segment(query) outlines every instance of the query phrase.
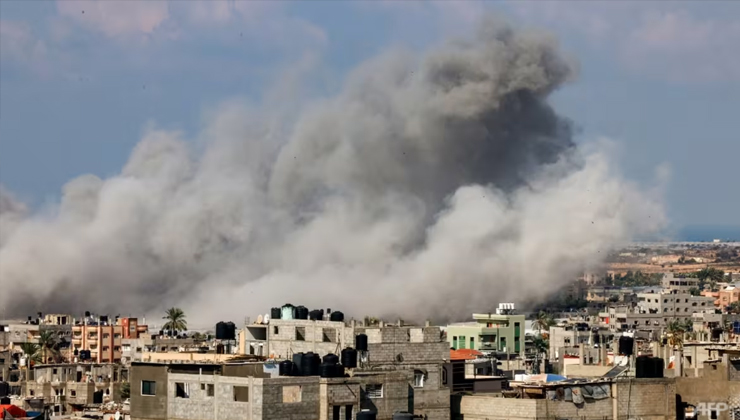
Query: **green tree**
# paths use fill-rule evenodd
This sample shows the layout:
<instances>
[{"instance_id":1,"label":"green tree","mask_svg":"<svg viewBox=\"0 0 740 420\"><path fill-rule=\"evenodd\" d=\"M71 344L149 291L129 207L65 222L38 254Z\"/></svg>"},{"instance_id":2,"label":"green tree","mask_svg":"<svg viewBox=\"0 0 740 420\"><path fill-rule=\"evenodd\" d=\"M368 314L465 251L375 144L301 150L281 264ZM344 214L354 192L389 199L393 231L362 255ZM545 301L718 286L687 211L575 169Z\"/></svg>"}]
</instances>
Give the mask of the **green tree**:
<instances>
[{"instance_id":1,"label":"green tree","mask_svg":"<svg viewBox=\"0 0 740 420\"><path fill-rule=\"evenodd\" d=\"M25 356L29 358L31 362L37 363L41 363L42 359L42 356L39 345L35 343L20 343L20 347Z\"/></svg>"},{"instance_id":2,"label":"green tree","mask_svg":"<svg viewBox=\"0 0 740 420\"><path fill-rule=\"evenodd\" d=\"M43 363L48 363L51 361L60 361L61 357L61 353L59 349L59 342L56 336L53 331L46 330L40 332L39 337L39 344Z\"/></svg>"},{"instance_id":3,"label":"green tree","mask_svg":"<svg viewBox=\"0 0 740 420\"><path fill-rule=\"evenodd\" d=\"M533 368L533 373L537 374L541 373L540 368L541 360L545 360L547 363L547 356L549 349L549 341L545 339L540 336L535 336L532 341L532 346L535 352L535 362Z\"/></svg>"},{"instance_id":4,"label":"green tree","mask_svg":"<svg viewBox=\"0 0 740 420\"><path fill-rule=\"evenodd\" d=\"M740 301L736 301L736 302L731 303L728 308L728 311L731 313L736 314L740 314Z\"/></svg>"},{"instance_id":5,"label":"green tree","mask_svg":"<svg viewBox=\"0 0 740 420\"><path fill-rule=\"evenodd\" d=\"M695 287L689 290L689 293L693 296L699 296L701 293L699 289Z\"/></svg>"},{"instance_id":6,"label":"green tree","mask_svg":"<svg viewBox=\"0 0 740 420\"><path fill-rule=\"evenodd\" d=\"M669 345L680 348L683 346L684 336L686 332L686 324L678 319L674 319L668 323L666 331L667 331Z\"/></svg>"},{"instance_id":7,"label":"green tree","mask_svg":"<svg viewBox=\"0 0 740 420\"><path fill-rule=\"evenodd\" d=\"M162 318L167 320L163 328L165 330L171 332L176 333L187 330L187 323L185 313L181 309L176 307L172 307L166 311L166 315Z\"/></svg>"},{"instance_id":8,"label":"green tree","mask_svg":"<svg viewBox=\"0 0 740 420\"><path fill-rule=\"evenodd\" d=\"M533 326L536 331L541 335L543 332L549 332L550 327L555 325L555 321L553 319L551 315L541 310L537 315L534 321Z\"/></svg>"},{"instance_id":9,"label":"green tree","mask_svg":"<svg viewBox=\"0 0 740 420\"><path fill-rule=\"evenodd\" d=\"M125 400L130 398L130 384L129 382L125 382L121 384L120 391L119 390L121 400Z\"/></svg>"}]
</instances>

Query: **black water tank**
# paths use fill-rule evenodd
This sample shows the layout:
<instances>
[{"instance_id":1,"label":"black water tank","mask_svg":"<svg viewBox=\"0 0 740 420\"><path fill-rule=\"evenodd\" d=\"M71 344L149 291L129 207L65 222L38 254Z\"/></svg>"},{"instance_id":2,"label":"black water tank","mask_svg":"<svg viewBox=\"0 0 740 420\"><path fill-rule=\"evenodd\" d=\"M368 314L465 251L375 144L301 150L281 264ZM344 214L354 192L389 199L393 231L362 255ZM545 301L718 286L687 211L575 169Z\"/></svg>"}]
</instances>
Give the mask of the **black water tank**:
<instances>
[{"instance_id":1,"label":"black water tank","mask_svg":"<svg viewBox=\"0 0 740 420\"><path fill-rule=\"evenodd\" d=\"M304 320L308 319L309 312L307 308L304 306L297 306L295 310L295 318L298 319Z\"/></svg>"},{"instance_id":2,"label":"black water tank","mask_svg":"<svg viewBox=\"0 0 740 420\"><path fill-rule=\"evenodd\" d=\"M279 376L292 376L294 369L294 363L289 360L285 360L279 363Z\"/></svg>"},{"instance_id":3,"label":"black water tank","mask_svg":"<svg viewBox=\"0 0 740 420\"><path fill-rule=\"evenodd\" d=\"M712 340L718 340L721 338L723 331L723 329L721 328L716 328L712 330Z\"/></svg>"},{"instance_id":4,"label":"black water tank","mask_svg":"<svg viewBox=\"0 0 740 420\"><path fill-rule=\"evenodd\" d=\"M330 314L330 320L336 322L340 322L344 321L344 315L343 313L339 311L335 311Z\"/></svg>"},{"instance_id":5,"label":"black water tank","mask_svg":"<svg viewBox=\"0 0 740 420\"><path fill-rule=\"evenodd\" d=\"M620 337L618 346L619 354L630 356L633 354L634 340L632 337L621 336L623 337Z\"/></svg>"},{"instance_id":6,"label":"black water tank","mask_svg":"<svg viewBox=\"0 0 740 420\"><path fill-rule=\"evenodd\" d=\"M301 372L301 376L315 376L319 374L319 367L321 362L319 355L312 352L304 353L300 367Z\"/></svg>"},{"instance_id":7,"label":"black water tank","mask_svg":"<svg viewBox=\"0 0 740 420\"><path fill-rule=\"evenodd\" d=\"M357 368L357 350L351 348L347 348L341 351L341 363L344 367L349 368Z\"/></svg>"},{"instance_id":8,"label":"black water tank","mask_svg":"<svg viewBox=\"0 0 740 420\"><path fill-rule=\"evenodd\" d=\"M652 365L653 367L652 358L648 356L639 356L636 360L636 378L647 378L651 377L653 370Z\"/></svg>"},{"instance_id":9,"label":"black water tank","mask_svg":"<svg viewBox=\"0 0 740 420\"><path fill-rule=\"evenodd\" d=\"M225 339L226 333L226 323L224 322L218 322L215 329L216 339L222 340Z\"/></svg>"},{"instance_id":10,"label":"black water tank","mask_svg":"<svg viewBox=\"0 0 740 420\"><path fill-rule=\"evenodd\" d=\"M312 320L321 320L323 319L323 315L322 311L318 310L312 310L309 314L309 318Z\"/></svg>"},{"instance_id":11,"label":"black water tank","mask_svg":"<svg viewBox=\"0 0 740 420\"><path fill-rule=\"evenodd\" d=\"M340 360L339 361L339 356L335 355L336 354L329 353L323 357L323 362L326 363L334 364L338 364Z\"/></svg>"},{"instance_id":12,"label":"black water tank","mask_svg":"<svg viewBox=\"0 0 740 420\"><path fill-rule=\"evenodd\" d=\"M372 411L366 410L364 410L357 413L357 415L356 420L376 420L377 418L377 413Z\"/></svg>"},{"instance_id":13,"label":"black water tank","mask_svg":"<svg viewBox=\"0 0 740 420\"><path fill-rule=\"evenodd\" d=\"M368 338L366 334L358 334L356 337L355 342L355 346L358 351L367 351L368 349Z\"/></svg>"},{"instance_id":14,"label":"black water tank","mask_svg":"<svg viewBox=\"0 0 740 420\"><path fill-rule=\"evenodd\" d=\"M10 393L10 387L9 383L5 382L0 382L0 397L5 397L9 395Z\"/></svg>"},{"instance_id":15,"label":"black water tank","mask_svg":"<svg viewBox=\"0 0 740 420\"><path fill-rule=\"evenodd\" d=\"M414 416L413 414L406 412L397 412L393 414L392 419L393 420L413 420Z\"/></svg>"},{"instance_id":16,"label":"black water tank","mask_svg":"<svg viewBox=\"0 0 740 420\"><path fill-rule=\"evenodd\" d=\"M328 363L321 363L319 370L319 376L327 378L339 377L339 372L337 368L338 364Z\"/></svg>"},{"instance_id":17,"label":"black water tank","mask_svg":"<svg viewBox=\"0 0 740 420\"><path fill-rule=\"evenodd\" d=\"M293 376L302 376L302 372L303 360L305 356L305 354L301 352L302 353L297 353L293 354L294 373Z\"/></svg>"},{"instance_id":18,"label":"black water tank","mask_svg":"<svg viewBox=\"0 0 740 420\"><path fill-rule=\"evenodd\" d=\"M665 365L664 359L660 358L653 358L653 378L662 378L664 377L664 373Z\"/></svg>"},{"instance_id":19,"label":"black water tank","mask_svg":"<svg viewBox=\"0 0 740 420\"><path fill-rule=\"evenodd\" d=\"M270 312L271 318L272 319L281 319L281 312L282 314L281 308L276 307L272 307L274 308L271 308L271 314Z\"/></svg>"}]
</instances>

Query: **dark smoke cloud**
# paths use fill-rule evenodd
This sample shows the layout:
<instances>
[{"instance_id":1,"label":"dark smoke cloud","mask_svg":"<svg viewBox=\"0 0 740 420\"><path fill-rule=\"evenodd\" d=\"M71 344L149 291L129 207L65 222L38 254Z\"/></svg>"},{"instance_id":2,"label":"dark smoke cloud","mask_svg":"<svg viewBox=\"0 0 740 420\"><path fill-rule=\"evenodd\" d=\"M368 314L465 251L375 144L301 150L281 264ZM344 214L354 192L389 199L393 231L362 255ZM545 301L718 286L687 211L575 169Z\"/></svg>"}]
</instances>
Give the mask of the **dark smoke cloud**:
<instances>
[{"instance_id":1,"label":"dark smoke cloud","mask_svg":"<svg viewBox=\"0 0 740 420\"><path fill-rule=\"evenodd\" d=\"M21 301L3 293L0 301L10 313L93 310L131 313L160 311L171 303L184 306L192 319L209 321L253 315L288 301L315 306L337 308L356 316L376 315L443 319L466 316L473 310L488 310L500 301L545 295L570 280L587 265L598 261L602 250L659 225L662 218L660 204L614 174L603 152L583 154L573 145L571 123L557 115L547 101L549 95L574 77L575 67L548 35L515 30L498 21L486 20L473 40L446 43L420 58L406 52L389 52L361 65L348 78L342 91L332 98L311 103L288 128L270 109L254 110L231 102L218 109L201 133L205 151L196 154L180 133L152 129L145 135L120 175L104 180L88 175L69 182L55 217L18 218L20 204L2 194L2 222L11 226L0 251L0 279L26 298Z\"/></svg>"}]
</instances>

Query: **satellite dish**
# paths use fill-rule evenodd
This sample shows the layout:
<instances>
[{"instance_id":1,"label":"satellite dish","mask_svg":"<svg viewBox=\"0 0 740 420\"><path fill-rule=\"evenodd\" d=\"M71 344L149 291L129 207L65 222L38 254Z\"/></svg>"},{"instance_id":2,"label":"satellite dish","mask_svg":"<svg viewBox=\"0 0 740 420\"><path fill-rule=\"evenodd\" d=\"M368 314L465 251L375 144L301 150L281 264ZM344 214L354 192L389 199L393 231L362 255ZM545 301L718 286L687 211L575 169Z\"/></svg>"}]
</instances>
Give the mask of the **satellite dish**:
<instances>
[{"instance_id":1,"label":"satellite dish","mask_svg":"<svg viewBox=\"0 0 740 420\"><path fill-rule=\"evenodd\" d=\"M262 324L263 322L263 315L259 315L257 319L257 324Z\"/></svg>"},{"instance_id":2,"label":"satellite dish","mask_svg":"<svg viewBox=\"0 0 740 420\"><path fill-rule=\"evenodd\" d=\"M264 324L268 324L270 319L270 318L269 314L265 314L263 318L263 322Z\"/></svg>"}]
</instances>

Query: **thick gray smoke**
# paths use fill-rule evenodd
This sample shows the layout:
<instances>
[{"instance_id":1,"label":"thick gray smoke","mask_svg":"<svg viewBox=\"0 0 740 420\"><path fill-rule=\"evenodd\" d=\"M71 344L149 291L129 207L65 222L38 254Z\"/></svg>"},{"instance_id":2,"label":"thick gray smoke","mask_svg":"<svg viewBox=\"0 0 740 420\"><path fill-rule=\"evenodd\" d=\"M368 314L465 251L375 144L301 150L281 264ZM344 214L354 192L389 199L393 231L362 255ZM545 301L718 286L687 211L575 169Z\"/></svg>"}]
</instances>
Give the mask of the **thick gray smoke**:
<instances>
[{"instance_id":1,"label":"thick gray smoke","mask_svg":"<svg viewBox=\"0 0 740 420\"><path fill-rule=\"evenodd\" d=\"M269 109L253 110L231 103L217 110L200 135L198 151L177 132L149 130L118 177L102 180L89 174L68 183L55 216L22 218L23 208L3 193L0 280L16 292L0 294L0 302L9 313L92 310L125 313L156 313L171 305L182 305L192 320L242 319L286 302L340 309L354 316L374 315L440 319L470 316L469 312L489 310L498 302L545 296L597 261L611 245L660 226L663 213L653 194L645 194L614 175L604 152L584 153L574 147L570 123L556 114L546 100L550 94L574 76L574 65L559 51L556 41L544 34L516 31L498 22L486 21L475 40L445 44L421 57L394 51L363 64L351 74L341 92L328 100L315 101L287 128Z\"/></svg>"}]
</instances>

